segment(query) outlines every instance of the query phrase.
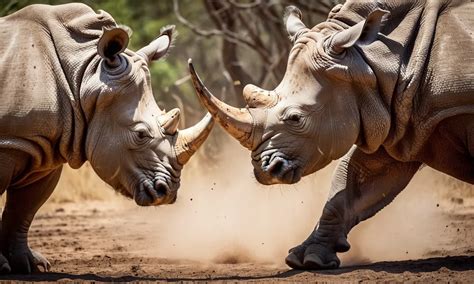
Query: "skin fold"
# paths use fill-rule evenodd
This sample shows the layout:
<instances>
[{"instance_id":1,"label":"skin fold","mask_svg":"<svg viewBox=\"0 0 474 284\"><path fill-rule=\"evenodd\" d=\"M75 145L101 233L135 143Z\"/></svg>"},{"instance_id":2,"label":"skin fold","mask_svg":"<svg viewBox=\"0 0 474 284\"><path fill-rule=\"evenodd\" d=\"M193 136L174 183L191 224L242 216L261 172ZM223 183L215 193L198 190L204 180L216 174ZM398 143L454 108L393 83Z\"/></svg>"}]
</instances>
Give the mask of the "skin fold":
<instances>
[{"instance_id":1,"label":"skin fold","mask_svg":"<svg viewBox=\"0 0 474 284\"><path fill-rule=\"evenodd\" d=\"M334 160L341 159L335 173L327 203L314 230L302 244L291 249L285 261L290 267L301 269L323 269L339 267L340 263L336 253L350 250L347 235L354 226L375 214L393 200L405 188L419 168L424 164L469 183L474 183L474 43L472 35L474 27L474 4L470 1L353 1L349 0L333 8L326 21L310 29L303 24L301 12L294 6L287 7L285 17L286 27L294 45L289 55L286 73L279 85L271 92L252 85L245 86L243 94L248 104L246 108L234 108L215 98L206 88L190 63L190 71L197 94L202 103L227 132L250 150L256 179L263 184L296 183L304 176L315 172Z\"/></svg>"},{"instance_id":2,"label":"skin fold","mask_svg":"<svg viewBox=\"0 0 474 284\"><path fill-rule=\"evenodd\" d=\"M212 117L208 114L195 126L182 130L177 129L180 113L178 108L167 112L160 110L153 97L149 65L158 60L166 54L173 39L173 27L166 27L156 39L136 52L127 49L130 29L117 25L111 16L103 11L97 13L84 4L68 4L56 6L31 5L0 20L2 35L0 49L0 194L6 193L6 202L1 221L0 240L0 273L31 273L40 269L49 270L50 264L41 254L30 249L28 245L28 230L36 212L48 198L58 182L63 164L67 163L73 168L78 168L87 160L99 176L117 191L134 200L138 205L145 206L175 203L180 182L181 169L210 133L213 123Z\"/></svg>"}]
</instances>

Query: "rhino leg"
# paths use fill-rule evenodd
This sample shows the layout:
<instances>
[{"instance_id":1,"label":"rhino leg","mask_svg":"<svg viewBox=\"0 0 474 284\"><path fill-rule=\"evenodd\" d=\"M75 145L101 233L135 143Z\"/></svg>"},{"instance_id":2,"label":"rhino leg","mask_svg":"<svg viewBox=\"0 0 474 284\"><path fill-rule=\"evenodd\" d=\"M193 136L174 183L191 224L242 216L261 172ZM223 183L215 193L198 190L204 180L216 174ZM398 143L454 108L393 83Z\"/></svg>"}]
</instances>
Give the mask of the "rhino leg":
<instances>
[{"instance_id":1,"label":"rhino leg","mask_svg":"<svg viewBox=\"0 0 474 284\"><path fill-rule=\"evenodd\" d=\"M0 196L4 194L9 185L14 174L14 167L11 166L19 164L15 160L10 158L10 155L6 155L0 152ZM11 272L11 268L6 257L2 253L1 246L0 248L0 275L5 274ZM0 238L2 234L2 222L0 219Z\"/></svg>"},{"instance_id":2,"label":"rhino leg","mask_svg":"<svg viewBox=\"0 0 474 284\"><path fill-rule=\"evenodd\" d=\"M27 186L20 188L8 189L6 202L2 217L2 222L0 243L3 256L7 259L12 272L15 273L22 273L27 274L40 271L38 266L42 266L45 271L49 270L50 266L49 262L40 254L30 249L28 245L28 232L32 221L37 211L49 197L54 189L59 179L62 167L60 167L41 179Z\"/></svg>"},{"instance_id":3,"label":"rhino leg","mask_svg":"<svg viewBox=\"0 0 474 284\"><path fill-rule=\"evenodd\" d=\"M336 254L338 252L345 252L349 250L350 246L347 240L347 235L352 228L360 222L371 217L388 204L404 189L422 164L418 162L402 162L392 159L383 148L372 154L365 154L354 146L349 153L342 159L336 170L328 200L324 207L319 223L309 237L300 245L291 249L286 259L286 264L295 269L326 269L339 267L340 261Z\"/></svg>"},{"instance_id":4,"label":"rhino leg","mask_svg":"<svg viewBox=\"0 0 474 284\"><path fill-rule=\"evenodd\" d=\"M8 261L2 253L0 251L0 275L3 274L5 274L11 272L11 268L8 262ZM1 222L0 224L0 236L1 234Z\"/></svg>"}]
</instances>

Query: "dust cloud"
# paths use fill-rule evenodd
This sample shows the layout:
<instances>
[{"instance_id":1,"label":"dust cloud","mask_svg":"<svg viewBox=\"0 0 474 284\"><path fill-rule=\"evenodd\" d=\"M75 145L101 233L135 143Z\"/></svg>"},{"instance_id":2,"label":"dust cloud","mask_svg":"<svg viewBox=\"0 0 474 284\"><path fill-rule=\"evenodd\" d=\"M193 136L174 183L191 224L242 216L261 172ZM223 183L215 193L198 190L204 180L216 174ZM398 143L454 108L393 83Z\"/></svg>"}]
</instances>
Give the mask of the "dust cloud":
<instances>
[{"instance_id":1,"label":"dust cloud","mask_svg":"<svg viewBox=\"0 0 474 284\"><path fill-rule=\"evenodd\" d=\"M145 234L149 246L141 253L160 258L193 260L203 262L226 263L253 262L283 265L288 249L298 244L305 239L315 226L326 200L335 163L312 175L304 178L296 185L281 185L265 186L258 184L253 175L249 152L233 141L227 140L215 165L199 165L199 159L195 159L184 169L181 188L178 194L178 201L173 205L141 210L133 216L138 220L148 219L153 228ZM450 239L445 226L448 222L444 213L443 204L440 205L440 188L444 186L440 181L440 174L424 167L407 188L388 206L374 217L358 225L348 236L352 247L350 252L340 255L343 265L352 265L384 260L416 259L438 248L443 240Z\"/></svg>"},{"instance_id":2,"label":"dust cloud","mask_svg":"<svg viewBox=\"0 0 474 284\"><path fill-rule=\"evenodd\" d=\"M278 185L270 187L260 185L254 178L250 161L249 152L233 141L228 141L217 160L217 164L209 166L199 164L197 159L188 164L183 171L182 184L178 194L178 201L173 205L157 208L155 216L157 224L150 242L150 253L157 257L186 259L222 263L232 263L253 261L262 262L282 262L282 258L291 245L296 245L313 228L324 202L326 192L315 190L320 187L326 189L329 185L331 170L323 170L315 176L295 185L287 186ZM150 218L150 211L142 212Z\"/></svg>"},{"instance_id":3,"label":"dust cloud","mask_svg":"<svg viewBox=\"0 0 474 284\"><path fill-rule=\"evenodd\" d=\"M396 197L394 201L372 218L361 223L352 230L348 238L352 248L347 254L341 254L341 260L346 265L368 263L378 261L416 259L426 256L429 252L436 250L440 246L442 241L450 237L445 227L449 222L448 216L444 212L445 207L440 207L441 200L440 195L443 185L440 180L441 174L425 167L418 172L405 190Z\"/></svg>"}]
</instances>

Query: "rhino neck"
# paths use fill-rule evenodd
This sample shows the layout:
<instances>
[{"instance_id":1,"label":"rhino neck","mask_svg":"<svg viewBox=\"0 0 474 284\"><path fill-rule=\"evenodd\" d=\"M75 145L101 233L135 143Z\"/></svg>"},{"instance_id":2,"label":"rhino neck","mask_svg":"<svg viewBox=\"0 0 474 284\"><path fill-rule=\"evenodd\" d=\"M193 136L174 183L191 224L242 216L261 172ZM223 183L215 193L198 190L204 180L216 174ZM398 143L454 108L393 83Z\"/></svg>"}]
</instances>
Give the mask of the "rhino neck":
<instances>
[{"instance_id":1,"label":"rhino neck","mask_svg":"<svg viewBox=\"0 0 474 284\"><path fill-rule=\"evenodd\" d=\"M63 126L66 128L60 140L60 153L72 168L78 168L86 161L85 148L88 120L91 114L86 112L83 106L84 98L84 83L97 69L99 58L97 51L97 44L104 27L117 26L112 17L105 12L101 11L97 13L87 6L82 4L67 4L53 7L53 16L47 22L58 61L58 66L62 72L57 72L56 80L63 90L58 96L60 101L70 105L72 111L67 123Z\"/></svg>"}]
</instances>

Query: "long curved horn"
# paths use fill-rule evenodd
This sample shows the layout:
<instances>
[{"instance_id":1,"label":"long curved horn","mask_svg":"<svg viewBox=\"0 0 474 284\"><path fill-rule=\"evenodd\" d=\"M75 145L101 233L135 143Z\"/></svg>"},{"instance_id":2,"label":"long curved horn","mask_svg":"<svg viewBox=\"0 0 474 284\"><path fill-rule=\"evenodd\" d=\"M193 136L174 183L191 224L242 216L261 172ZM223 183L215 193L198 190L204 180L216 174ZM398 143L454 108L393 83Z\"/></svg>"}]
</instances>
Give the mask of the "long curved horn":
<instances>
[{"instance_id":1,"label":"long curved horn","mask_svg":"<svg viewBox=\"0 0 474 284\"><path fill-rule=\"evenodd\" d=\"M275 92L262 89L252 84L249 84L244 87L243 94L244 98L250 108L261 108L270 107L276 104L278 100L278 98Z\"/></svg>"},{"instance_id":2,"label":"long curved horn","mask_svg":"<svg viewBox=\"0 0 474 284\"><path fill-rule=\"evenodd\" d=\"M201 102L208 110L216 120L228 133L239 141L244 147L251 148L252 144L251 138L253 127L253 119L248 109L244 108L236 108L228 105L221 101L211 94L209 90L204 86L200 78L196 73L191 59L188 60L189 69L193 84L197 94Z\"/></svg>"},{"instance_id":3,"label":"long curved horn","mask_svg":"<svg viewBox=\"0 0 474 284\"><path fill-rule=\"evenodd\" d=\"M183 165L187 163L191 157L203 143L207 138L213 127L214 121L211 115L207 113L202 120L195 125L186 129L178 131L176 140L175 144L175 148L176 154L179 164Z\"/></svg>"}]
</instances>

